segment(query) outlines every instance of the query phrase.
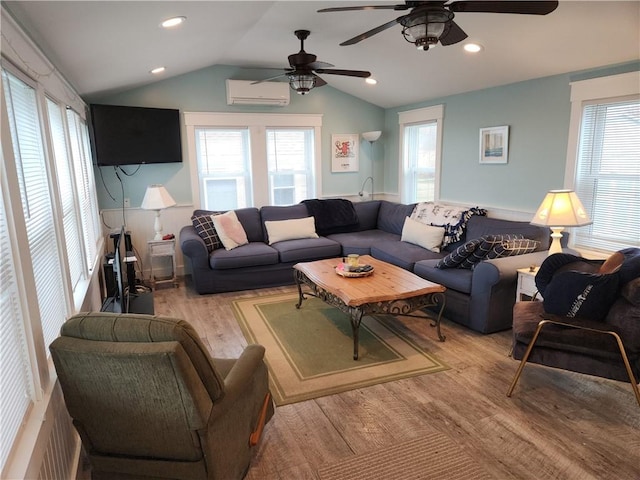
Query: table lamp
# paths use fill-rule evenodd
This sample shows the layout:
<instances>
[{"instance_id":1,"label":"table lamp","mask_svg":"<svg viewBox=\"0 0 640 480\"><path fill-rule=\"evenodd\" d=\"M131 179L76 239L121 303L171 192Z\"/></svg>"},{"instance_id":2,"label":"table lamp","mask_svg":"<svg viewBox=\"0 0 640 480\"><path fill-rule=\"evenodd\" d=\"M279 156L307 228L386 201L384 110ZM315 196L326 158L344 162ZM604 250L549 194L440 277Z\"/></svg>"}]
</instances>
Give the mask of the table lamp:
<instances>
[{"instance_id":1,"label":"table lamp","mask_svg":"<svg viewBox=\"0 0 640 480\"><path fill-rule=\"evenodd\" d=\"M530 223L534 225L545 226L549 227L552 231L551 237L553 238L548 254L559 253L562 251L560 240L562 237L562 230L566 227L575 227L588 225L593 223L589 218L581 202L575 192L571 190L552 190L548 192Z\"/></svg>"},{"instance_id":2,"label":"table lamp","mask_svg":"<svg viewBox=\"0 0 640 480\"><path fill-rule=\"evenodd\" d=\"M156 213L154 226L155 232L154 240L162 240L162 225L160 219L160 214L161 210L176 205L175 200L170 195L163 185L156 184L148 186L140 208L147 210L155 210Z\"/></svg>"}]
</instances>

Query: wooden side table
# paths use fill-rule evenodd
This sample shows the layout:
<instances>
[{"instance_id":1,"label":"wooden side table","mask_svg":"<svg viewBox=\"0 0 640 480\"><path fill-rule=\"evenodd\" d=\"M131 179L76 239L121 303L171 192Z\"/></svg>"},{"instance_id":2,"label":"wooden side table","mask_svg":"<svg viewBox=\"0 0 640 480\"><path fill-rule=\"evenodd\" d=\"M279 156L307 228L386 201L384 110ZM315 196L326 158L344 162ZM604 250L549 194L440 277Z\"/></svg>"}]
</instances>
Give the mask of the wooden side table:
<instances>
[{"instance_id":1,"label":"wooden side table","mask_svg":"<svg viewBox=\"0 0 640 480\"><path fill-rule=\"evenodd\" d=\"M148 251L150 259L150 272L151 288L154 289L158 283L173 283L174 287L178 286L176 274L175 243L175 239L171 239L169 240L152 240L148 241ZM158 258L166 258L171 257L172 274L167 277L157 278L154 274L154 260Z\"/></svg>"},{"instance_id":2,"label":"wooden side table","mask_svg":"<svg viewBox=\"0 0 640 480\"><path fill-rule=\"evenodd\" d=\"M532 272L529 268L522 268L517 270L518 274L516 297L516 302L536 300L543 300L537 289L535 282L535 277L540 267L536 267Z\"/></svg>"}]
</instances>

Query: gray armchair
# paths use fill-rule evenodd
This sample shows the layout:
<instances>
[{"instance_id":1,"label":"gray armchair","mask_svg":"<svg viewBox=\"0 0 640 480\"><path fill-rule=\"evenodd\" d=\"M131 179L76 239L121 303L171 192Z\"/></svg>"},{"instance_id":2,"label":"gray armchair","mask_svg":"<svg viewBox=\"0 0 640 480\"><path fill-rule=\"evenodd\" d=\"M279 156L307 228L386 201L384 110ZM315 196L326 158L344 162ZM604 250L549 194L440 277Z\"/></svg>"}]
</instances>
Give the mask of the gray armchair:
<instances>
[{"instance_id":1,"label":"gray armchair","mask_svg":"<svg viewBox=\"0 0 640 480\"><path fill-rule=\"evenodd\" d=\"M74 316L63 325L60 337L51 344L50 348L67 407L89 458L94 479L133 479L162 478L199 479L241 479L250 465L252 446L258 443L264 424L273 416L273 406L268 386L268 372L263 361L264 347L250 344L238 359L212 359L193 328L186 321L142 315L101 313L94 312Z\"/></svg>"}]
</instances>

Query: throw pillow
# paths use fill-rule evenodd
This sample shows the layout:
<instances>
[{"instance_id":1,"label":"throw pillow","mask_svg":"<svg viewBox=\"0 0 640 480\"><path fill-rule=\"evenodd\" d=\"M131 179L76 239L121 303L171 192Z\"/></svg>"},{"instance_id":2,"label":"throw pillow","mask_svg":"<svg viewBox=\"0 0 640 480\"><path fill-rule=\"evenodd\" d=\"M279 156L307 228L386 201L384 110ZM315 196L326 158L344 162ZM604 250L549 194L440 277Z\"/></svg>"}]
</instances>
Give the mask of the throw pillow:
<instances>
[{"instance_id":1,"label":"throw pillow","mask_svg":"<svg viewBox=\"0 0 640 480\"><path fill-rule=\"evenodd\" d=\"M445 231L442 247L445 247L450 244L460 241L465 231L468 220L474 215L486 215L486 210L478 207L463 207L432 202L422 202L415 205L411 218L427 224L444 227Z\"/></svg>"},{"instance_id":2,"label":"throw pillow","mask_svg":"<svg viewBox=\"0 0 640 480\"><path fill-rule=\"evenodd\" d=\"M412 219L410 217L406 217L402 231L401 241L411 243L434 252L440 252L440 248L444 237L445 229L442 227L427 225Z\"/></svg>"},{"instance_id":3,"label":"throw pillow","mask_svg":"<svg viewBox=\"0 0 640 480\"><path fill-rule=\"evenodd\" d=\"M194 228L205 244L209 253L216 249L223 247L222 243L213 223L212 215L193 215L191 218Z\"/></svg>"},{"instance_id":4,"label":"throw pillow","mask_svg":"<svg viewBox=\"0 0 640 480\"><path fill-rule=\"evenodd\" d=\"M502 234L500 235L486 235L481 237L482 241L470 255L461 262L460 267L461 268L471 269L478 263L486 259L488 255L495 247L503 242L514 240L523 239L523 234Z\"/></svg>"},{"instance_id":5,"label":"throw pillow","mask_svg":"<svg viewBox=\"0 0 640 480\"><path fill-rule=\"evenodd\" d=\"M619 279L617 274L595 274L577 271L564 271L554 275L551 281L545 289L543 303L545 312L568 317L580 317L595 320L603 320L618 296Z\"/></svg>"},{"instance_id":6,"label":"throw pillow","mask_svg":"<svg viewBox=\"0 0 640 480\"><path fill-rule=\"evenodd\" d=\"M514 256L531 253L535 251L540 246L540 242L538 241L527 239L517 239L513 240L505 240L495 245L492 250L488 252L486 259L490 259Z\"/></svg>"},{"instance_id":7,"label":"throw pillow","mask_svg":"<svg viewBox=\"0 0 640 480\"><path fill-rule=\"evenodd\" d=\"M312 238L318 238L315 228L315 220L313 216L303 218L275 221L265 221L265 227L267 231L269 245L280 241L297 239Z\"/></svg>"},{"instance_id":8,"label":"throw pillow","mask_svg":"<svg viewBox=\"0 0 640 480\"><path fill-rule=\"evenodd\" d=\"M223 214L211 216L213 223L222 243L226 250L231 250L237 247L248 243L246 233L242 225L239 221L235 212L234 211L230 211Z\"/></svg>"},{"instance_id":9,"label":"throw pillow","mask_svg":"<svg viewBox=\"0 0 640 480\"><path fill-rule=\"evenodd\" d=\"M469 241L455 249L455 250L442 259L436 264L436 268L442 269L451 268L459 268L462 263L469 255L473 253L478 246L482 243L483 239L482 238L478 238Z\"/></svg>"}]
</instances>

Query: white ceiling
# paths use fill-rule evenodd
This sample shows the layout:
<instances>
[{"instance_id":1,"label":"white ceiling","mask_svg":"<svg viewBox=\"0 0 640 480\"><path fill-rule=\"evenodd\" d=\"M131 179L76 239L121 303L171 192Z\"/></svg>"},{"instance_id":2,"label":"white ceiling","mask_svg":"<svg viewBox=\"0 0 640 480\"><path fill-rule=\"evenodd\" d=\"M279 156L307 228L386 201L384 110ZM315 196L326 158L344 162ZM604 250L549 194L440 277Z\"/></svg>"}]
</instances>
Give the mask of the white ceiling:
<instances>
[{"instance_id":1,"label":"white ceiling","mask_svg":"<svg viewBox=\"0 0 640 480\"><path fill-rule=\"evenodd\" d=\"M376 10L336 13L317 13L317 9L334 6L404 3L396 1L333 1L4 1L2 2L84 98L124 90L217 64L251 67L288 67L287 56L299 51L299 42L292 32L298 28L312 31L304 49L339 68L369 70L378 81L376 86L365 85L362 79L325 75L324 79L332 86L381 107L388 108L464 92L546 76L632 61L640 59L640 1L561 1L557 10L546 16L474 13L458 13L455 20L473 40L482 44L485 50L475 55L464 53L461 44L434 48L427 52L418 51L403 39L399 25L352 46L340 47L339 43L406 13L389 10ZM160 21L175 15L185 15L188 22L172 31L159 28ZM167 67L165 74L153 77L148 70L160 65ZM265 70L262 78L274 76L274 70Z\"/></svg>"}]
</instances>

